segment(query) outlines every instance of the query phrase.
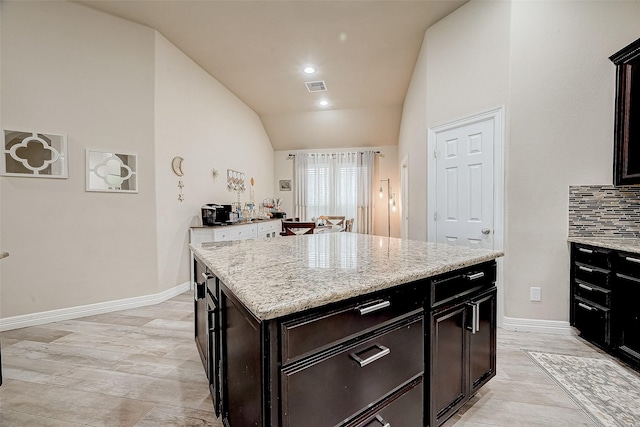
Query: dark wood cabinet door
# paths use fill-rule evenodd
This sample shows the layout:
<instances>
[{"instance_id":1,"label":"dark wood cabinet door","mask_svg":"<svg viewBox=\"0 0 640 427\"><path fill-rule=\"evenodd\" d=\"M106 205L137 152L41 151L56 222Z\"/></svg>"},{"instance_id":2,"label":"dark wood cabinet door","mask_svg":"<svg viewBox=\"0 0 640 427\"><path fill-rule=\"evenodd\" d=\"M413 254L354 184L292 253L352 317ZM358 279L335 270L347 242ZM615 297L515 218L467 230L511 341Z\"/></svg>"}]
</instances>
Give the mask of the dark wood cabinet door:
<instances>
[{"instance_id":1,"label":"dark wood cabinet door","mask_svg":"<svg viewBox=\"0 0 640 427\"><path fill-rule=\"evenodd\" d=\"M207 358L208 350L208 344L207 337L208 333L207 318L207 307L205 293L206 283L203 275L206 271L205 266L196 260L194 262L195 281L194 286L194 324L195 342L208 379L209 377L208 362Z\"/></svg>"},{"instance_id":2,"label":"dark wood cabinet door","mask_svg":"<svg viewBox=\"0 0 640 427\"><path fill-rule=\"evenodd\" d=\"M477 313L477 322L470 335L469 340L470 395L472 395L490 379L495 376L496 372L496 307L497 293L495 289L490 292L472 300L472 311L474 305Z\"/></svg>"},{"instance_id":3,"label":"dark wood cabinet door","mask_svg":"<svg viewBox=\"0 0 640 427\"><path fill-rule=\"evenodd\" d=\"M640 184L640 38L620 51L610 57L616 66L616 93L614 147L614 185Z\"/></svg>"},{"instance_id":4,"label":"dark wood cabinet door","mask_svg":"<svg viewBox=\"0 0 640 427\"><path fill-rule=\"evenodd\" d=\"M468 387L468 370L467 333L466 328L467 322L467 304L463 303L450 308L434 312L431 317L431 350L430 373L431 377L430 392L430 426L436 427L456 412L467 399Z\"/></svg>"},{"instance_id":5,"label":"dark wood cabinet door","mask_svg":"<svg viewBox=\"0 0 640 427\"><path fill-rule=\"evenodd\" d=\"M630 276L622 274L616 274L616 303L615 310L621 314L615 318L618 332L618 352L627 360L633 362L636 366L640 366L640 307L638 303L640 300L640 278Z\"/></svg>"}]
</instances>

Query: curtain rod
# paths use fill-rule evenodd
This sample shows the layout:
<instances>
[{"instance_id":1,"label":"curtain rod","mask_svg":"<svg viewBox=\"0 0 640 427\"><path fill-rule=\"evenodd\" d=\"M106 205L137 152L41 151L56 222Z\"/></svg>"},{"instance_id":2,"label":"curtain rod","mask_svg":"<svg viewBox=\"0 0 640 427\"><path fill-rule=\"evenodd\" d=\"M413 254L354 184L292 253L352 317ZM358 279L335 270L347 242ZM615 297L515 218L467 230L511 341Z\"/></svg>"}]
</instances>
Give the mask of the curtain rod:
<instances>
[{"instance_id":1,"label":"curtain rod","mask_svg":"<svg viewBox=\"0 0 640 427\"><path fill-rule=\"evenodd\" d=\"M295 158L296 154L290 153L287 157L288 159L292 159ZM373 153L377 155L380 155L381 153L381 151L374 151ZM331 154L335 155L336 154L341 154L339 153L319 153L322 154ZM361 154L364 152L356 152ZM314 154L319 154L317 153L311 153Z\"/></svg>"}]
</instances>

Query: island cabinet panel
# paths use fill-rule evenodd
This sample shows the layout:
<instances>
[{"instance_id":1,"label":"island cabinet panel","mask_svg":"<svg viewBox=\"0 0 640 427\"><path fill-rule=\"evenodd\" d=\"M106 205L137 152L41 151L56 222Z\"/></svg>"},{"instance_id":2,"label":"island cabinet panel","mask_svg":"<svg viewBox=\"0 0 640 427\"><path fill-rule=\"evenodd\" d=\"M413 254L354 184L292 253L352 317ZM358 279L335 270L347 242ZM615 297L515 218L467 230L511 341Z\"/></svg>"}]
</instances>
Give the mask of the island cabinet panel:
<instances>
[{"instance_id":1,"label":"island cabinet panel","mask_svg":"<svg viewBox=\"0 0 640 427\"><path fill-rule=\"evenodd\" d=\"M387 426L436 427L449 417L495 374L495 334L496 322L495 260L421 280L272 319L257 319L222 280L218 280L220 291L220 337L222 419L225 427L382 427Z\"/></svg>"},{"instance_id":2,"label":"island cabinet panel","mask_svg":"<svg viewBox=\"0 0 640 427\"><path fill-rule=\"evenodd\" d=\"M288 427L304 426L309 427L321 427L343 425L359 414L367 411L369 406L423 374L423 317L421 313L415 317L377 332L367 340L354 342L328 351L283 369L282 374L282 396L283 426Z\"/></svg>"},{"instance_id":3,"label":"island cabinet panel","mask_svg":"<svg viewBox=\"0 0 640 427\"><path fill-rule=\"evenodd\" d=\"M497 291L495 285L495 262L478 266L470 270L443 275L432 280L432 298L430 318L430 347L427 352L430 367L429 412L429 425L433 427L439 426L455 413L488 381L496 375L496 307ZM444 291L445 284L458 291L454 294ZM443 292L435 292L441 286Z\"/></svg>"},{"instance_id":4,"label":"island cabinet panel","mask_svg":"<svg viewBox=\"0 0 640 427\"><path fill-rule=\"evenodd\" d=\"M635 254L620 252L616 252L613 261L615 267L614 296L614 309L617 314L615 321L615 335L617 339L617 353L627 361L633 364L636 368L640 367L640 254Z\"/></svg>"}]
</instances>

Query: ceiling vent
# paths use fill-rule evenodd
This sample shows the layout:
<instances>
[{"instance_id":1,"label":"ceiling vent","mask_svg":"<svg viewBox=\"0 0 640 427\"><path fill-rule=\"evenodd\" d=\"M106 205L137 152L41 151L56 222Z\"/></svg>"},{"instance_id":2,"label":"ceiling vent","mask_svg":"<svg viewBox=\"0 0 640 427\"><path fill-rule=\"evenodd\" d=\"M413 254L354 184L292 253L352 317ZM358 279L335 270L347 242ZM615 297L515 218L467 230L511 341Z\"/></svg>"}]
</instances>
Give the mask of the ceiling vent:
<instances>
[{"instance_id":1,"label":"ceiling vent","mask_svg":"<svg viewBox=\"0 0 640 427\"><path fill-rule=\"evenodd\" d=\"M309 92L314 92L327 91L326 83L323 81L314 81L310 82L305 82L305 84Z\"/></svg>"}]
</instances>

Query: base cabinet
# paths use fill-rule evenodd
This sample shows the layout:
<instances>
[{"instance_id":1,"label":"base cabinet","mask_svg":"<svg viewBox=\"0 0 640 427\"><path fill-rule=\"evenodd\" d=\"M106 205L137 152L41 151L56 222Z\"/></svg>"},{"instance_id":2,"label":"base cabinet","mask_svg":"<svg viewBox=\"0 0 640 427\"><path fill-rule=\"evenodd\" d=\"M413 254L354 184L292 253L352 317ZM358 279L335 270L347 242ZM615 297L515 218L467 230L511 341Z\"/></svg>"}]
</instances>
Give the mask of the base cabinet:
<instances>
[{"instance_id":1,"label":"base cabinet","mask_svg":"<svg viewBox=\"0 0 640 427\"><path fill-rule=\"evenodd\" d=\"M339 427L438 426L450 416L495 374L495 261L433 279L426 279L277 319L258 321L219 279L219 353L220 367L217 375L221 382L217 392L224 427Z\"/></svg>"},{"instance_id":2,"label":"base cabinet","mask_svg":"<svg viewBox=\"0 0 640 427\"><path fill-rule=\"evenodd\" d=\"M431 315L431 363L430 400L431 426L439 426L460 409L496 372L496 288L494 287L487 291L473 295L434 310Z\"/></svg>"},{"instance_id":3,"label":"base cabinet","mask_svg":"<svg viewBox=\"0 0 640 427\"><path fill-rule=\"evenodd\" d=\"M637 254L574 243L571 252L571 324L580 332L580 336L610 353L619 357L640 371L640 296L640 254Z\"/></svg>"}]
</instances>

